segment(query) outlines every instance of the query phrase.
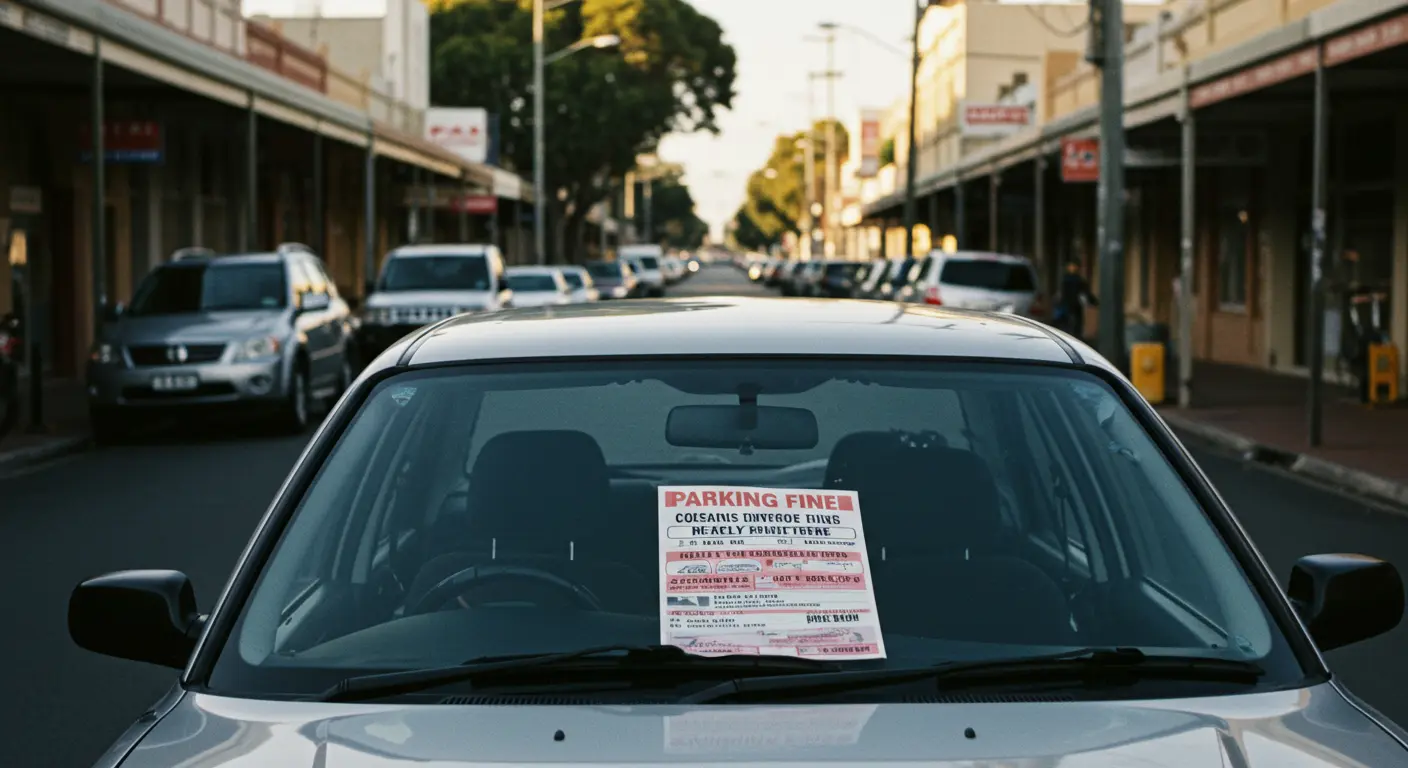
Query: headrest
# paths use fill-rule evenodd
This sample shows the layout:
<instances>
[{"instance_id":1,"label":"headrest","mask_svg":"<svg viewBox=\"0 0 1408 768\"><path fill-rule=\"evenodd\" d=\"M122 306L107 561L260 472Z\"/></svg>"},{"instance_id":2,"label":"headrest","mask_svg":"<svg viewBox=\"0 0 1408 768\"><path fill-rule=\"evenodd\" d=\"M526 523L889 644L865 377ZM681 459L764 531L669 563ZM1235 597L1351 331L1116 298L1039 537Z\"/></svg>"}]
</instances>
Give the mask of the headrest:
<instances>
[{"instance_id":1,"label":"headrest","mask_svg":"<svg viewBox=\"0 0 1408 768\"><path fill-rule=\"evenodd\" d=\"M873 558L881 545L891 554L905 552L947 553L977 550L990 551L996 548L1003 532L998 489L986 462L971 451L936 445L916 445L897 432L866 432L850 434L836 443L828 462L825 487L857 491L869 549Z\"/></svg>"},{"instance_id":2,"label":"headrest","mask_svg":"<svg viewBox=\"0 0 1408 768\"><path fill-rule=\"evenodd\" d=\"M483 445L471 471L468 505L472 528L485 535L526 539L552 535L572 535L572 531L598 529L606 526L605 514L609 500L610 474L598 442L584 432L565 430L507 432L493 437Z\"/></svg>"}]
</instances>

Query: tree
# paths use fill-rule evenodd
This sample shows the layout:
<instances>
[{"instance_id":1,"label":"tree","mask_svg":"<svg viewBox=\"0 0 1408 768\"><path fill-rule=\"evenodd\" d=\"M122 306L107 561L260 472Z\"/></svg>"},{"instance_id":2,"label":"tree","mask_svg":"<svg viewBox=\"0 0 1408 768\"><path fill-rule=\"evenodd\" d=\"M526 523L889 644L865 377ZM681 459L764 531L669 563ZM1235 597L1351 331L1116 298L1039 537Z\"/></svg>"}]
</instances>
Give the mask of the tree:
<instances>
[{"instance_id":1,"label":"tree","mask_svg":"<svg viewBox=\"0 0 1408 768\"><path fill-rule=\"evenodd\" d=\"M656 233L646 233L646 240L650 242L661 242L670 247L694 251L702 244L708 233L708 225L696 213L696 205L688 188L684 183L681 175L672 175L655 180L652 192L652 223Z\"/></svg>"},{"instance_id":2,"label":"tree","mask_svg":"<svg viewBox=\"0 0 1408 768\"><path fill-rule=\"evenodd\" d=\"M580 0L548 13L545 20L545 49L552 52L594 35L617 34L621 39L619 50L585 51L556 62L545 69L546 171L549 209L565 222L565 248L576 254L582 252L586 211L607 194L609 180L634 168L638 154L653 151L664 136L674 131L718 131L717 115L733 103L736 56L716 21L696 11L686 0ZM507 167L526 174L532 167L532 91L531 0L431 0L431 94L433 103L444 106L481 106L500 114L500 150Z\"/></svg>"},{"instance_id":3,"label":"tree","mask_svg":"<svg viewBox=\"0 0 1408 768\"><path fill-rule=\"evenodd\" d=\"M894 138L887 138L881 146L879 150L878 157L879 166L884 167L895 163L895 142Z\"/></svg>"},{"instance_id":4,"label":"tree","mask_svg":"<svg viewBox=\"0 0 1408 768\"><path fill-rule=\"evenodd\" d=\"M799 232L806 203L805 176L805 148L806 130L795 133L779 135L767 162L762 168L750 175L747 184L745 201L741 210L750 223L769 244L778 242L786 231ZM812 194L812 201L823 202L826 174L826 141L830 121L822 120L813 125L812 161L815 185ZM838 166L847 160L849 141L845 127L838 122L836 126Z\"/></svg>"},{"instance_id":5,"label":"tree","mask_svg":"<svg viewBox=\"0 0 1408 768\"><path fill-rule=\"evenodd\" d=\"M746 204L735 213L732 235L736 244L743 249L757 251L764 250L780 241L778 239L768 236L753 220L746 210Z\"/></svg>"}]
</instances>

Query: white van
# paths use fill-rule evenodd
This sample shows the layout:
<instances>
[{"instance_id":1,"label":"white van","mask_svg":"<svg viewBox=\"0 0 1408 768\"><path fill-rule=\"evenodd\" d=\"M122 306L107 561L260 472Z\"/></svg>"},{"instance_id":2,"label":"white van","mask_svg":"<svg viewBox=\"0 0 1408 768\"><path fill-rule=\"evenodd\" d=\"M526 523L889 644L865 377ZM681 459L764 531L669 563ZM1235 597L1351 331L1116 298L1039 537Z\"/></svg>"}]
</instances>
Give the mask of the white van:
<instances>
[{"instance_id":1,"label":"white van","mask_svg":"<svg viewBox=\"0 0 1408 768\"><path fill-rule=\"evenodd\" d=\"M661 246L650 244L621 245L617 252L620 259L630 262L644 288L644 293L649 296L661 297L665 295L665 278L662 270L663 250Z\"/></svg>"}]
</instances>

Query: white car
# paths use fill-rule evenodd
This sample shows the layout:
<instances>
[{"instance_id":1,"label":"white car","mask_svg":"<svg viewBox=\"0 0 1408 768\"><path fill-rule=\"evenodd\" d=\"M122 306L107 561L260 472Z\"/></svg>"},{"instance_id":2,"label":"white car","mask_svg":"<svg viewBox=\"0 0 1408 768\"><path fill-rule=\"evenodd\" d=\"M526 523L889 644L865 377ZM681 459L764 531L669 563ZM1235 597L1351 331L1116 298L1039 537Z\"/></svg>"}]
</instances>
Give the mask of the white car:
<instances>
[{"instance_id":1,"label":"white car","mask_svg":"<svg viewBox=\"0 0 1408 768\"><path fill-rule=\"evenodd\" d=\"M916 261L911 268L906 285L897 292L896 298L900 301L1039 317L1045 311L1037 289L1036 273L1032 263L1027 257L995 253L961 251L954 253L935 252Z\"/></svg>"},{"instance_id":2,"label":"white car","mask_svg":"<svg viewBox=\"0 0 1408 768\"><path fill-rule=\"evenodd\" d=\"M558 267L558 270L567 284L570 292L570 297L573 303L583 303L596 301L600 299L600 295L590 274L585 267L574 265Z\"/></svg>"},{"instance_id":3,"label":"white car","mask_svg":"<svg viewBox=\"0 0 1408 768\"><path fill-rule=\"evenodd\" d=\"M647 296L664 297L666 285L665 275L662 270L663 250L659 245L644 244L621 246L618 250L618 257L630 263L643 288L642 293Z\"/></svg>"},{"instance_id":4,"label":"white car","mask_svg":"<svg viewBox=\"0 0 1408 768\"><path fill-rule=\"evenodd\" d=\"M498 249L494 245L477 244L406 245L388 252L374 289L363 308L358 340L363 362L367 362L397 340L420 327L458 314L496 311L509 304L512 298L504 279L505 266Z\"/></svg>"},{"instance_id":5,"label":"white car","mask_svg":"<svg viewBox=\"0 0 1408 768\"><path fill-rule=\"evenodd\" d=\"M560 271L552 267L525 267L510 267L506 272L506 283L513 293L512 307L535 307L573 304L570 290Z\"/></svg>"}]
</instances>

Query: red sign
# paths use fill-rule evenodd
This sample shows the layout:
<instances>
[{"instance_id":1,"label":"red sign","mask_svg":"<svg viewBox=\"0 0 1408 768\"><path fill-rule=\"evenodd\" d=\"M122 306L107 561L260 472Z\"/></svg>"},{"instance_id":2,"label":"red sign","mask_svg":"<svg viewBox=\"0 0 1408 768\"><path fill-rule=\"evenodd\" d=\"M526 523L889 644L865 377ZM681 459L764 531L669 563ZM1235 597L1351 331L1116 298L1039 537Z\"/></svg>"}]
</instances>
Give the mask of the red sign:
<instances>
[{"instance_id":1,"label":"red sign","mask_svg":"<svg viewBox=\"0 0 1408 768\"><path fill-rule=\"evenodd\" d=\"M1098 181L1100 169L1098 139L1081 139L1063 138L1061 144L1061 168L1063 183Z\"/></svg>"},{"instance_id":2,"label":"red sign","mask_svg":"<svg viewBox=\"0 0 1408 768\"><path fill-rule=\"evenodd\" d=\"M159 162L163 157L163 132L160 122L146 120L105 120L103 136L104 154L107 162ZM80 132L80 152L85 161L90 159L92 150L91 125L84 125Z\"/></svg>"},{"instance_id":3,"label":"red sign","mask_svg":"<svg viewBox=\"0 0 1408 768\"><path fill-rule=\"evenodd\" d=\"M1324 52L1324 62L1326 66L1332 66L1389 48L1408 43L1408 13L1352 32L1332 38L1325 43Z\"/></svg>"},{"instance_id":4,"label":"red sign","mask_svg":"<svg viewBox=\"0 0 1408 768\"><path fill-rule=\"evenodd\" d=\"M497 212L497 197L490 195L475 195L456 198L452 205L455 210L475 214L492 214Z\"/></svg>"},{"instance_id":5,"label":"red sign","mask_svg":"<svg viewBox=\"0 0 1408 768\"><path fill-rule=\"evenodd\" d=\"M1027 106L990 104L965 104L962 109L960 126L965 135L980 136L1004 136L1028 126L1031 121L1031 111Z\"/></svg>"},{"instance_id":6,"label":"red sign","mask_svg":"<svg viewBox=\"0 0 1408 768\"><path fill-rule=\"evenodd\" d=\"M1192 108L1200 108L1299 77L1315 70L1318 51L1316 47L1312 46L1264 63L1195 87L1189 92L1189 103Z\"/></svg>"}]
</instances>

